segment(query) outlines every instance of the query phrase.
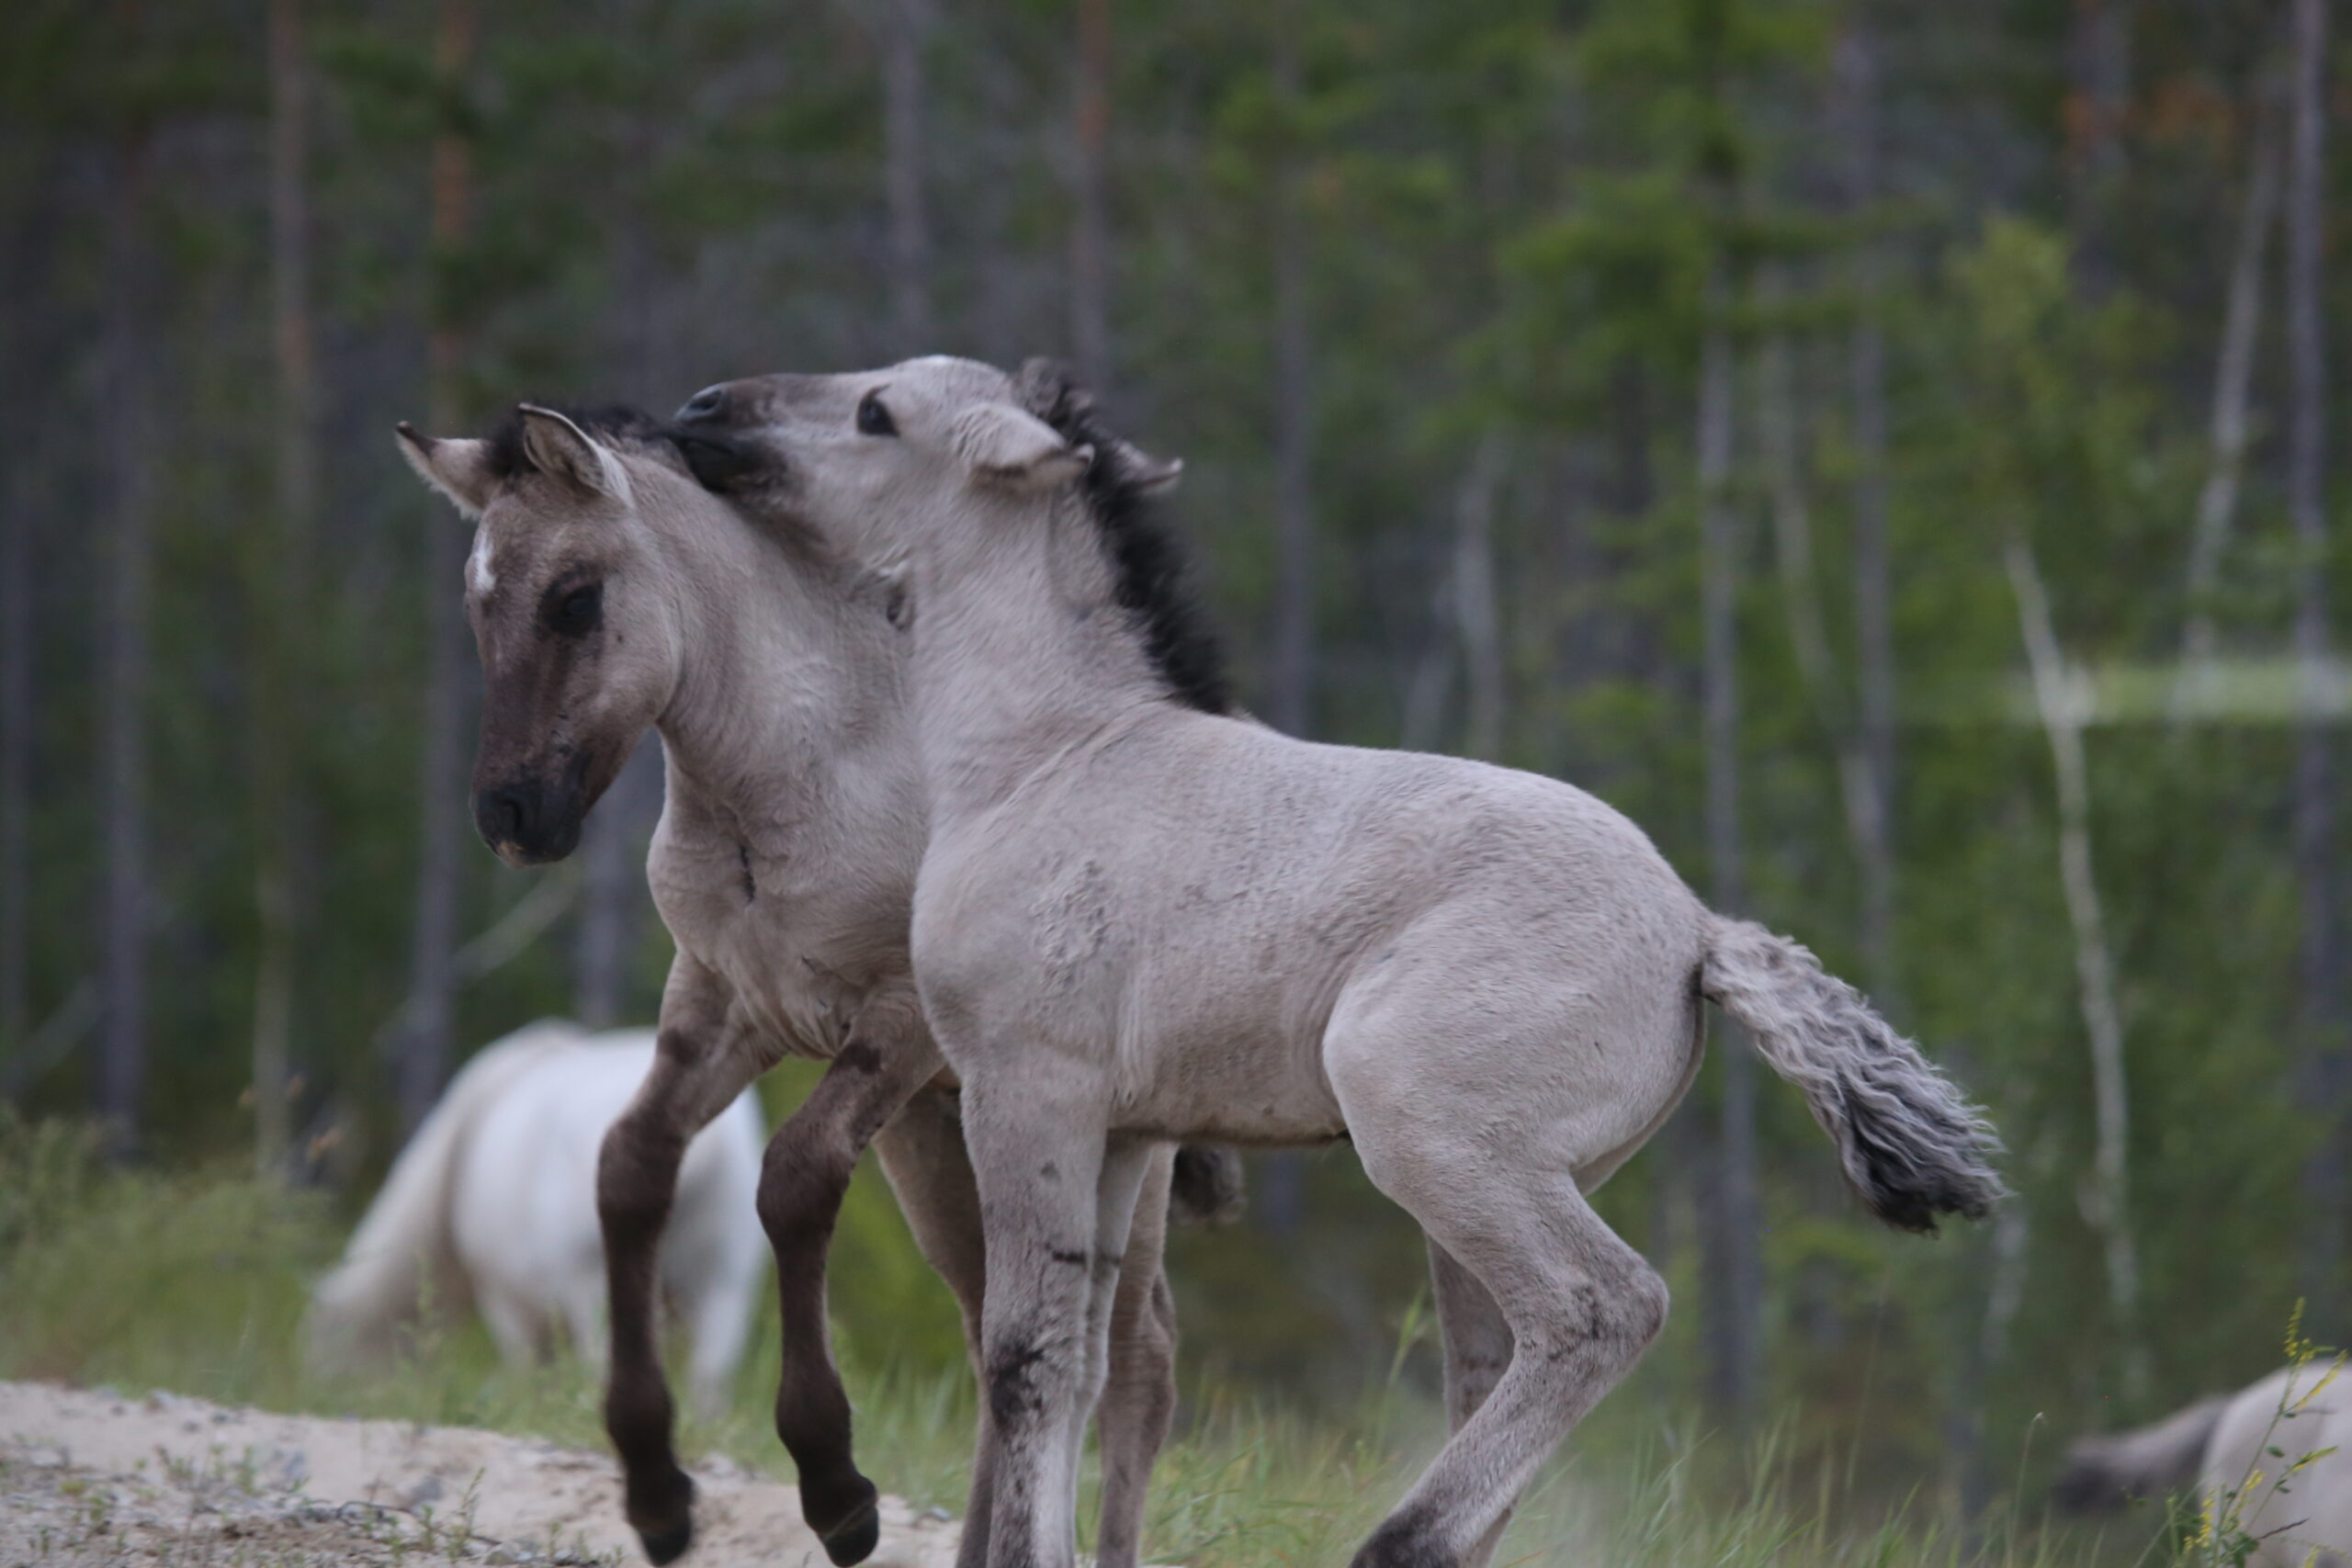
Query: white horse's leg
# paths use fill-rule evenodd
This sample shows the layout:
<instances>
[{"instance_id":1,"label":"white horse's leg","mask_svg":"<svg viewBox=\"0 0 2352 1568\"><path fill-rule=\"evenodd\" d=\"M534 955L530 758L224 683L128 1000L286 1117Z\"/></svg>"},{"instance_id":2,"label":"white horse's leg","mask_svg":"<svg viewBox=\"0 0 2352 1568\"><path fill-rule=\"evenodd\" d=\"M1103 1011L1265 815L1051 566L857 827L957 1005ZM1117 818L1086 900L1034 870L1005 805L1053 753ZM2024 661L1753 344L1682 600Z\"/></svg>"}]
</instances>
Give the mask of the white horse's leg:
<instances>
[{"instance_id":1,"label":"white horse's leg","mask_svg":"<svg viewBox=\"0 0 2352 1568\"><path fill-rule=\"evenodd\" d=\"M964 1128L982 1202L988 1279L983 1317L984 1392L999 1447L988 1541L989 1568L1073 1568L1076 1480L1070 1428L1082 1418L1090 1391L1091 1310L1097 1286L1094 1255L1102 1236L1098 1214L1105 1192L1132 1194L1145 1150L1139 1145L1109 1161L1105 1114L1099 1104L1010 1074L1002 1080L967 1071L964 1089Z\"/></svg>"},{"instance_id":2,"label":"white horse's leg","mask_svg":"<svg viewBox=\"0 0 2352 1568\"><path fill-rule=\"evenodd\" d=\"M1096 1568L1134 1568L1139 1560L1141 1529L1151 1471L1170 1428L1175 1407L1176 1321L1163 1257L1174 1148L1166 1146L1153 1153L1137 1196L1112 1314L1107 1379L1098 1404L1097 1429L1103 1481L1096 1545Z\"/></svg>"},{"instance_id":3,"label":"white horse's leg","mask_svg":"<svg viewBox=\"0 0 2352 1568\"><path fill-rule=\"evenodd\" d=\"M708 1258L703 1275L684 1294L690 1307L686 1314L692 1348L690 1368L691 1388L698 1413L710 1418L725 1409L734 1373L741 1362L750 1333L752 1305L759 1285L766 1248L763 1246L738 1258L730 1252Z\"/></svg>"},{"instance_id":4,"label":"white horse's leg","mask_svg":"<svg viewBox=\"0 0 2352 1568\"><path fill-rule=\"evenodd\" d=\"M1364 1168L1378 1187L1419 1219L1432 1241L1485 1287L1512 1336L1512 1359L1487 1395L1353 1560L1357 1568L1453 1568L1476 1561L1556 1444L1631 1368L1664 1325L1668 1294L1663 1280L1594 1213L1573 1175L1576 1163L1595 1152L1578 1148L1580 1105L1555 1100L1540 1083L1527 1085L1518 1117L1488 1098L1471 1107L1448 1096L1444 1055L1400 1045L1385 1032L1327 1045L1326 1061ZM1464 1081L1476 1082L1494 1061L1472 1046Z\"/></svg>"},{"instance_id":5,"label":"white horse's leg","mask_svg":"<svg viewBox=\"0 0 2352 1568\"><path fill-rule=\"evenodd\" d=\"M560 1286L560 1308L574 1349L588 1373L601 1380L606 1365L607 1340L604 1281L594 1271L568 1274Z\"/></svg>"},{"instance_id":6,"label":"white horse's leg","mask_svg":"<svg viewBox=\"0 0 2352 1568\"><path fill-rule=\"evenodd\" d=\"M503 1361L512 1367L534 1367L544 1359L547 1347L545 1320L539 1312L518 1292L495 1280L477 1278L473 1287L479 1311Z\"/></svg>"},{"instance_id":7,"label":"white horse's leg","mask_svg":"<svg viewBox=\"0 0 2352 1568\"><path fill-rule=\"evenodd\" d=\"M1436 1313L1442 1344L1444 1389L1450 1431L1458 1433L1482 1406L1511 1362L1513 1347L1510 1325L1486 1287L1432 1239L1428 1244ZM1485 1568L1509 1523L1511 1510L1507 1507L1503 1516L1464 1560L1464 1568Z\"/></svg>"}]
</instances>

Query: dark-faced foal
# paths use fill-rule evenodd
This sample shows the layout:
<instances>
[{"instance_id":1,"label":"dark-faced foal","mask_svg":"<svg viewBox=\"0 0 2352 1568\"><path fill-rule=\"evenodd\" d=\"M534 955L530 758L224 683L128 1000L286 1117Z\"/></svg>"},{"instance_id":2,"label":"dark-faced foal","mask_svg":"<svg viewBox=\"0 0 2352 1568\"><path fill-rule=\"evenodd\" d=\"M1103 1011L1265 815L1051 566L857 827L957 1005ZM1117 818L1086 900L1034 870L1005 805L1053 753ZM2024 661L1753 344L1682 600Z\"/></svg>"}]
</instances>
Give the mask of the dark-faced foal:
<instances>
[{"instance_id":1,"label":"dark-faced foal","mask_svg":"<svg viewBox=\"0 0 2352 1568\"><path fill-rule=\"evenodd\" d=\"M410 463L478 525L464 587L486 681L473 804L481 835L510 864L544 864L573 851L585 816L650 726L663 739L667 796L647 868L656 904L678 948L662 1001L656 1063L605 1140L598 1181L611 1315L605 1421L624 1464L627 1513L652 1561L666 1563L690 1544L692 1484L674 1457L673 1403L659 1353L653 1261L687 1141L754 1077L788 1054L829 1062L824 1077L768 1146L758 1202L777 1261L784 1341L775 1426L798 1467L804 1513L836 1564L861 1561L877 1542L876 1490L852 1460L850 1407L830 1353L823 1260L854 1161L873 1143L924 1252L956 1292L976 1348L983 1314L982 1220L951 1078L917 1005L906 956L910 900L927 822L901 688L896 604L866 577L740 514L697 484L680 448L643 416L620 412L584 421L527 407L489 440L431 440L401 431ZM1146 1479L1172 1412L1173 1321L1159 1257L1173 1150L1157 1151L1121 1291L1115 1370L1101 1412L1106 1476L1100 1555L1113 1568L1136 1562ZM967 1555L985 1557L996 1435L983 1414ZM1229 1191L1228 1156L1202 1152L1186 1162L1209 1201Z\"/></svg>"}]
</instances>

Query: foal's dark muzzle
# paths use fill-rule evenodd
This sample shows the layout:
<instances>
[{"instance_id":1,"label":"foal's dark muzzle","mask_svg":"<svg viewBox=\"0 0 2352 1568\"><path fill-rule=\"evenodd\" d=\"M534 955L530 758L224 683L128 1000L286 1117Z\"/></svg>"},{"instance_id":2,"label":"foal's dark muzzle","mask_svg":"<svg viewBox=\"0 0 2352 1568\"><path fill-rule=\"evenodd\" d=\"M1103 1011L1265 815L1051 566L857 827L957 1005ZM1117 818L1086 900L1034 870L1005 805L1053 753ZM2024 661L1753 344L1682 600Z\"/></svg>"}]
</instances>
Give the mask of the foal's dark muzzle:
<instances>
[{"instance_id":1,"label":"foal's dark muzzle","mask_svg":"<svg viewBox=\"0 0 2352 1568\"><path fill-rule=\"evenodd\" d=\"M703 389L679 407L669 434L698 482L714 492L723 493L741 487L775 466L772 457L749 448L733 427L739 406L729 385L718 384Z\"/></svg>"},{"instance_id":2,"label":"foal's dark muzzle","mask_svg":"<svg viewBox=\"0 0 2352 1568\"><path fill-rule=\"evenodd\" d=\"M559 780L520 779L475 791L473 804L477 829L485 842L510 865L529 866L561 861L578 848L585 810L579 781L564 777Z\"/></svg>"}]
</instances>

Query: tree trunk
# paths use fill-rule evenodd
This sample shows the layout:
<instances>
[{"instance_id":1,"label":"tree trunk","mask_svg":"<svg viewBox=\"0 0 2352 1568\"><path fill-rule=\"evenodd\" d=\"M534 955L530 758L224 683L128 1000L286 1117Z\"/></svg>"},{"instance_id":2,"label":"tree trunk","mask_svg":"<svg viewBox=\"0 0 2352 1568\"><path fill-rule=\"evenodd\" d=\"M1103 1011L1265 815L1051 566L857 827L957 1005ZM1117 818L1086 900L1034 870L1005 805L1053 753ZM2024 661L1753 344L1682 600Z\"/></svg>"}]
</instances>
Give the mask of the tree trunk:
<instances>
[{"instance_id":1,"label":"tree trunk","mask_svg":"<svg viewBox=\"0 0 2352 1568\"><path fill-rule=\"evenodd\" d=\"M293 881L298 814L290 621L305 597L308 538L316 506L316 387L310 308L307 162L308 65L300 0L271 0L269 41L272 338L277 385L275 526L258 526L248 572L250 750L257 944L251 1044L257 1166L266 1172L282 1168L289 1137L288 1076L298 942Z\"/></svg>"},{"instance_id":2,"label":"tree trunk","mask_svg":"<svg viewBox=\"0 0 2352 1568\"><path fill-rule=\"evenodd\" d=\"M2005 550L2040 719L2052 755L2059 818L2061 881L2074 938L2080 1008L2092 1056L2097 1137L2094 1170L2094 1220L2102 1235L2110 1303L2126 1387L2136 1397L2147 1382L2145 1349L2139 1337L2139 1274L2130 1213L2128 1168L2128 1100L2124 1040L2092 857L2086 762L2067 664L2056 634L2044 586L2030 548L2022 539L2011 538Z\"/></svg>"},{"instance_id":3,"label":"tree trunk","mask_svg":"<svg viewBox=\"0 0 2352 1568\"><path fill-rule=\"evenodd\" d=\"M1080 378L1101 396L1108 395L1112 371L1108 318L1109 273L1108 158L1111 61L1110 0L1077 0L1077 43L1070 291L1070 338L1072 352Z\"/></svg>"},{"instance_id":4,"label":"tree trunk","mask_svg":"<svg viewBox=\"0 0 2352 1568\"><path fill-rule=\"evenodd\" d=\"M1865 237L1853 250L1852 269L1857 309L1848 354L1855 469L1851 538L1857 670L1857 728L1861 775L1850 812L1861 876L1861 942L1871 991L1883 1010L1894 1009L1896 982L1894 943L1895 872L1893 839L1895 746L1891 575L1888 539L1887 423L1883 341L1876 302L1881 269L1875 246ZM1839 40L1837 57L1840 130L1848 150L1847 198L1850 210L1863 212L1878 198L1879 83L1876 39L1859 11Z\"/></svg>"},{"instance_id":5,"label":"tree trunk","mask_svg":"<svg viewBox=\"0 0 2352 1568\"><path fill-rule=\"evenodd\" d=\"M2305 1251L2300 1269L2305 1297L2327 1310L2312 1327L2331 1335L2343 1325L2335 1300L2346 1207L2344 1012L2334 863L2333 764L2324 705L2329 643L2324 562L2327 545L2325 436L2327 412L2324 319L2324 168L2328 31L2327 0L2293 0L2290 9L2291 119L2287 182L2285 307L2290 379L2286 488L2296 543L2294 640L2301 674L2303 707L2293 785L2292 834L2302 918L2300 1040L2306 1100L2316 1113L2318 1136L2303 1172Z\"/></svg>"},{"instance_id":6,"label":"tree trunk","mask_svg":"<svg viewBox=\"0 0 2352 1568\"><path fill-rule=\"evenodd\" d=\"M2132 0L2077 0L2069 46L2066 131L2076 244L2075 271L2085 290L2094 299L2104 298L2115 278L2113 209L2124 171L2123 132L2129 109Z\"/></svg>"},{"instance_id":7,"label":"tree trunk","mask_svg":"<svg viewBox=\"0 0 2352 1568\"><path fill-rule=\"evenodd\" d=\"M575 1019L593 1028L607 1028L623 1021L637 999L631 992L632 964L650 898L643 872L649 830L660 813L662 797L661 747L650 739L643 741L587 819L577 856L582 867L579 917L572 933L572 1004ZM651 116L636 112L623 132L628 164L615 235L623 329L617 337L613 372L620 385L645 389L674 385L659 308L666 280L658 264L650 198L657 130Z\"/></svg>"},{"instance_id":8,"label":"tree trunk","mask_svg":"<svg viewBox=\"0 0 2352 1568\"><path fill-rule=\"evenodd\" d=\"M1757 378L1758 430L1767 475L1780 595L1804 687L1834 753L1849 834L1865 868L1864 927L1871 918L1867 867L1881 823L1874 786L1856 726L1849 720L1815 581L1809 500L1803 473L1800 399L1790 344L1777 333L1762 344Z\"/></svg>"},{"instance_id":9,"label":"tree trunk","mask_svg":"<svg viewBox=\"0 0 2352 1568\"><path fill-rule=\"evenodd\" d=\"M2177 727L2210 673L2215 641L2211 595L2235 513L2248 434L2248 413L2255 351L2260 323L2264 264L2268 234L2276 223L2279 192L2279 149L2275 118L2259 100L2245 203L2234 249L2215 373L2210 423L2211 464L2199 498L2188 570L2182 668L2175 682L2171 716Z\"/></svg>"},{"instance_id":10,"label":"tree trunk","mask_svg":"<svg viewBox=\"0 0 2352 1568\"><path fill-rule=\"evenodd\" d=\"M29 829L35 688L31 674L34 639L33 475L42 459L38 448L19 455L4 516L0 516L0 1059L15 1060L25 1045L29 1024Z\"/></svg>"},{"instance_id":11,"label":"tree trunk","mask_svg":"<svg viewBox=\"0 0 2352 1568\"><path fill-rule=\"evenodd\" d=\"M1739 809L1736 615L1738 527L1729 491L1732 468L1735 380L1729 263L1718 257L1707 283L1700 373L1697 449L1701 535L1705 829L1713 907L1728 913L1745 904ZM1736 1415L1748 1409L1755 1396L1762 1291L1755 1122L1755 1059L1735 1026L1721 1019L1722 1094L1713 1224L1702 1227L1709 1244L1706 1333L1712 1399L1720 1409Z\"/></svg>"},{"instance_id":12,"label":"tree trunk","mask_svg":"<svg viewBox=\"0 0 2352 1568\"><path fill-rule=\"evenodd\" d=\"M397 1077L397 1095L404 1133L420 1122L439 1094L452 1046L456 977L453 966L464 863L466 784L463 753L468 648L459 584L466 547L463 534L436 504L430 513L424 543L426 667L420 773L420 836L408 1017ZM476 19L473 0L441 0L435 57L445 117L432 142L430 248L436 278L428 333L427 408L431 429L441 434L461 429L468 412L462 393L465 307L452 293L449 274L469 231L472 149L468 118L458 107L473 52Z\"/></svg>"},{"instance_id":13,"label":"tree trunk","mask_svg":"<svg viewBox=\"0 0 2352 1568\"><path fill-rule=\"evenodd\" d=\"M1502 437L1491 432L1480 438L1456 499L1454 553L1451 579L1455 624L1461 639L1467 700L1464 748L1466 755L1489 761L1499 759L1503 739L1505 673L1491 529L1508 457Z\"/></svg>"},{"instance_id":14,"label":"tree trunk","mask_svg":"<svg viewBox=\"0 0 2352 1568\"><path fill-rule=\"evenodd\" d=\"M11 238L6 281L20 308L9 314L10 363L17 397L12 406L21 444L10 467L0 528L0 1095L18 1085L30 1030L30 872L33 762L38 720L34 662L37 641L36 521L46 514L50 487L48 399L29 371L53 346L38 325L51 315L37 303L51 299L50 213L44 199Z\"/></svg>"},{"instance_id":15,"label":"tree trunk","mask_svg":"<svg viewBox=\"0 0 2352 1568\"><path fill-rule=\"evenodd\" d=\"M1292 735L1308 736L1313 726L1315 671L1315 541L1311 486L1312 389L1306 299L1306 262L1298 175L1294 158L1284 155L1272 175L1271 224L1275 378L1273 418L1277 558L1269 716L1275 727ZM1274 35L1275 90L1284 108L1295 112L1299 87L1293 28L1282 24Z\"/></svg>"},{"instance_id":16,"label":"tree trunk","mask_svg":"<svg viewBox=\"0 0 2352 1568\"><path fill-rule=\"evenodd\" d=\"M924 57L931 20L930 0L887 0L883 59L889 234L889 282L899 354L907 357L931 351L933 346L929 274L930 245L925 197L925 121L927 100Z\"/></svg>"},{"instance_id":17,"label":"tree trunk","mask_svg":"<svg viewBox=\"0 0 2352 1568\"><path fill-rule=\"evenodd\" d=\"M100 791L105 852L101 969L103 999L97 1108L112 1154L125 1157L138 1147L146 1075L146 968L150 883L145 792L151 536L150 328L141 306L145 282L143 213L148 137L139 130L126 137L119 153L106 237L105 419L109 515L99 644L101 651Z\"/></svg>"}]
</instances>

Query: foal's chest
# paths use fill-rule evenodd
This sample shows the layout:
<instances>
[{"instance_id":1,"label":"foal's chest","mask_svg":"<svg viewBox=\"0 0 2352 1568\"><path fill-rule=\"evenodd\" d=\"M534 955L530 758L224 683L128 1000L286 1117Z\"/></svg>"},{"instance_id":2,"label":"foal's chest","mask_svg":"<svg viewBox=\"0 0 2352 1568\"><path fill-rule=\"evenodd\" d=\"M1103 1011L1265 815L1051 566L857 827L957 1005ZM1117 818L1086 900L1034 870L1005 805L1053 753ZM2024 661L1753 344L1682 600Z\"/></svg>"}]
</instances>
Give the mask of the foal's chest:
<instances>
[{"instance_id":1,"label":"foal's chest","mask_svg":"<svg viewBox=\"0 0 2352 1568\"><path fill-rule=\"evenodd\" d=\"M649 868L658 908L681 950L729 982L741 1006L789 1055L823 1059L837 1054L864 1000L881 981L905 969L902 913L897 941L859 900L837 897L843 879L830 888L810 886L797 865L734 842L727 845L670 846Z\"/></svg>"}]
</instances>

